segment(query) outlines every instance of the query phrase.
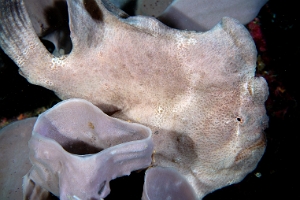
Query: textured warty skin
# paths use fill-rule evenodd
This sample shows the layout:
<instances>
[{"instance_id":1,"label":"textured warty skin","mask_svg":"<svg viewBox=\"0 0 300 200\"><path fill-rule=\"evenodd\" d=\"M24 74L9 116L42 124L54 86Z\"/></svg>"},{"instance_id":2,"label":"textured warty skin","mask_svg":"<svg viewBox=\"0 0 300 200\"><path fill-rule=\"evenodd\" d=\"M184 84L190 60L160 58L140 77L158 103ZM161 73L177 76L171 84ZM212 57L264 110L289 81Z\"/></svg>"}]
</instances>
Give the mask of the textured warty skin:
<instances>
[{"instance_id":1,"label":"textured warty skin","mask_svg":"<svg viewBox=\"0 0 300 200\"><path fill-rule=\"evenodd\" d=\"M54 91L60 98L65 99L74 97L86 99L112 116L149 126L153 133L154 147L153 166L173 167L187 179L200 199L208 193L220 188L240 181L255 168L265 149L264 130L268 124L264 103L268 95L267 82L261 77L255 77L256 53L254 42L245 27L235 20L225 17L211 30L206 32L182 31L169 28L153 18L140 16L128 17L99 1L68 0L69 26L71 32L72 48L71 54L55 57L50 54L40 42L32 27L23 0L0 0L0 45L19 67L22 75L31 83L43 86ZM2 9L7 6L11 9Z\"/></svg>"}]
</instances>

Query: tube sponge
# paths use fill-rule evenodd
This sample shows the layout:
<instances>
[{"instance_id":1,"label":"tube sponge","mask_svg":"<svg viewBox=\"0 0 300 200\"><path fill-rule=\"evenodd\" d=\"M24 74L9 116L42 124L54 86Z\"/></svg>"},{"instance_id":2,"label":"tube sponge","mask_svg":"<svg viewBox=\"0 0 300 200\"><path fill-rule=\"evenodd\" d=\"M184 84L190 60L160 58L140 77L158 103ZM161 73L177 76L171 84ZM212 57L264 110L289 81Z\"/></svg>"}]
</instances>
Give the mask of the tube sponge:
<instances>
[{"instance_id":1,"label":"tube sponge","mask_svg":"<svg viewBox=\"0 0 300 200\"><path fill-rule=\"evenodd\" d=\"M15 122L7 126L0 130L0 187L0 199L21 199L22 195L22 177L29 171L32 166L28 158L29 154L28 142L31 136L31 134L36 118L29 118L24 120Z\"/></svg>"},{"instance_id":2,"label":"tube sponge","mask_svg":"<svg viewBox=\"0 0 300 200\"><path fill-rule=\"evenodd\" d=\"M38 185L51 192L62 200L69 199L96 199L105 198L110 192L109 181L118 177L125 175L129 175L131 171L148 167L151 163L151 157L153 149L153 143L151 137L151 130L142 125L127 122L107 116L98 108L86 100L78 99L70 99L58 104L51 109L40 115L34 127L32 137L29 142L30 154L30 160L33 166L31 170L28 174L28 178ZM25 192L27 186L32 187L28 184L25 188Z\"/></svg>"},{"instance_id":3,"label":"tube sponge","mask_svg":"<svg viewBox=\"0 0 300 200\"><path fill-rule=\"evenodd\" d=\"M143 191L143 195L142 200L160 200L164 199L169 200L196 200L197 198L195 193L193 189L184 176L181 175L177 170L173 168L159 167L149 168L146 172L144 188Z\"/></svg>"},{"instance_id":4,"label":"tube sponge","mask_svg":"<svg viewBox=\"0 0 300 200\"><path fill-rule=\"evenodd\" d=\"M222 0L224 1L216 0L170 0L166 1L144 0L138 0L137 6L137 10L136 14L141 15L153 16L157 17L160 21L169 26L175 28L184 30L206 31L212 28L224 17L231 17L237 19L240 23L244 24L248 23L256 17L258 13L261 8L268 0Z\"/></svg>"}]
</instances>

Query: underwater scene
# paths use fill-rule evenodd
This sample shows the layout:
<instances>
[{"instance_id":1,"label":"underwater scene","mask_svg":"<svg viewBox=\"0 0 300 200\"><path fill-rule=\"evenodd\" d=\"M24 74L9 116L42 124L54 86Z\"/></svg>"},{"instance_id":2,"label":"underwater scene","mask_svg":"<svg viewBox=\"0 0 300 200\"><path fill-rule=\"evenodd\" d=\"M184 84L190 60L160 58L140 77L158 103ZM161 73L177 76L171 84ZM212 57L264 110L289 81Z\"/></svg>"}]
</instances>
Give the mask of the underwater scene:
<instances>
[{"instance_id":1,"label":"underwater scene","mask_svg":"<svg viewBox=\"0 0 300 200\"><path fill-rule=\"evenodd\" d=\"M300 177L295 159L298 154L300 112L298 102L300 97L298 71L300 51L300 26L296 2L273 0L161 0L0 0L0 200L20 199L105 200L125 199L162 200L241 200L264 199L300 199L297 181Z\"/></svg>"}]
</instances>

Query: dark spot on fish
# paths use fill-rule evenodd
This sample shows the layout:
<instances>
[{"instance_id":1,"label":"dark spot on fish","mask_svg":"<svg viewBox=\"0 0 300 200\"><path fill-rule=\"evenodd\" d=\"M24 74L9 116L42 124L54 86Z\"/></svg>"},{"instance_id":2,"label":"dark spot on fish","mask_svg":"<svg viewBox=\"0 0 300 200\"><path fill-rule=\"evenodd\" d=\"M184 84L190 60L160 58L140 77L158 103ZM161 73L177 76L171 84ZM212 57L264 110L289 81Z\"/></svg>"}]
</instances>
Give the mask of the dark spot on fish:
<instances>
[{"instance_id":1,"label":"dark spot on fish","mask_svg":"<svg viewBox=\"0 0 300 200\"><path fill-rule=\"evenodd\" d=\"M129 15L127 13L120 9L111 2L109 1L111 0L102 0L102 3L108 11L109 11L113 14L121 18L124 18L125 19L129 17Z\"/></svg>"},{"instance_id":2,"label":"dark spot on fish","mask_svg":"<svg viewBox=\"0 0 300 200\"><path fill-rule=\"evenodd\" d=\"M243 122L242 118L238 117L237 116L236 120L241 123L243 123Z\"/></svg>"},{"instance_id":3,"label":"dark spot on fish","mask_svg":"<svg viewBox=\"0 0 300 200\"><path fill-rule=\"evenodd\" d=\"M102 21L103 19L103 14L96 1L92 0L84 0L84 2L83 3L86 10L89 14L94 20Z\"/></svg>"}]
</instances>

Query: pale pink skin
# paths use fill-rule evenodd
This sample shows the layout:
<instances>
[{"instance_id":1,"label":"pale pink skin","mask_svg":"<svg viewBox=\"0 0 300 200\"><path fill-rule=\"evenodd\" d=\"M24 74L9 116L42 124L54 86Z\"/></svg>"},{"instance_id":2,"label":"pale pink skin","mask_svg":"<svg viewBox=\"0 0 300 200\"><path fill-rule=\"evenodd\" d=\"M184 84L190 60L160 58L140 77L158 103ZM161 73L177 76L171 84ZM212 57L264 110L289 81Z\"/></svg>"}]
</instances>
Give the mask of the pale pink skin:
<instances>
[{"instance_id":1,"label":"pale pink skin","mask_svg":"<svg viewBox=\"0 0 300 200\"><path fill-rule=\"evenodd\" d=\"M268 124L264 103L268 95L267 82L262 78L254 77L256 62L256 49L251 37L243 25L230 18L223 18L221 22L211 30L204 33L189 31L182 31L169 28L153 18L143 17L130 17L125 19L111 13L99 1L90 14L86 10L81 1L68 1L71 36L73 47L71 54L56 58L48 52L39 41L31 25L27 14L23 6L19 7L22 11L15 15L1 9L2 16L13 16L0 19L1 28L0 43L5 52L13 59L20 68L20 73L32 83L43 86L54 91L64 100L73 97L87 99L107 113L111 113L115 117L143 124L151 128L155 145L154 164L165 167L173 167L186 177L200 199L208 193L225 186L238 182L254 169L264 152L265 146L264 130ZM18 16L25 22L16 25L14 21L19 21Z\"/></svg>"}]
</instances>

